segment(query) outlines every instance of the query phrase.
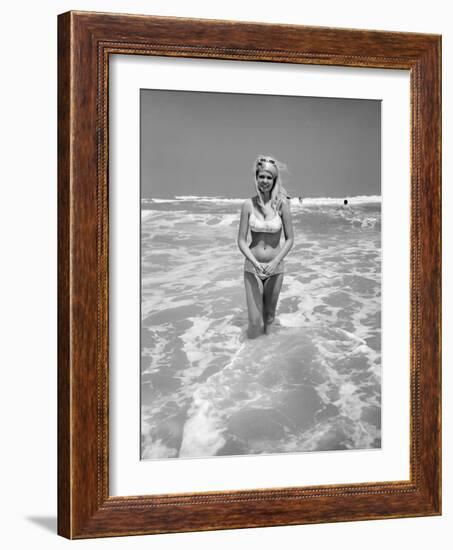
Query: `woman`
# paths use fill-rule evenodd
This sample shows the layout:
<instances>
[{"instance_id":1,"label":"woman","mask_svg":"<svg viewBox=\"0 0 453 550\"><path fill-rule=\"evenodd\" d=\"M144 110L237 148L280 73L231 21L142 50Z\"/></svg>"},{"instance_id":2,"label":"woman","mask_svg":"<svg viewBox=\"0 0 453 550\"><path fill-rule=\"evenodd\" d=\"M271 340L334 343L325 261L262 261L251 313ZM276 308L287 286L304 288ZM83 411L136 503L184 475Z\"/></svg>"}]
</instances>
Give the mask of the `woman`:
<instances>
[{"instance_id":1,"label":"woman","mask_svg":"<svg viewBox=\"0 0 453 550\"><path fill-rule=\"evenodd\" d=\"M263 333L268 334L274 320L278 299L282 284L284 267L283 260L293 245L293 231L289 204L286 198L286 192L281 185L277 161L271 157L260 157L255 161L254 170L256 196L246 200L242 206L238 239L238 247L245 257L244 278L248 311L248 338L255 338ZM249 227L251 231L251 244L247 245L247 236ZM280 245L282 230L285 238L283 246Z\"/></svg>"}]
</instances>

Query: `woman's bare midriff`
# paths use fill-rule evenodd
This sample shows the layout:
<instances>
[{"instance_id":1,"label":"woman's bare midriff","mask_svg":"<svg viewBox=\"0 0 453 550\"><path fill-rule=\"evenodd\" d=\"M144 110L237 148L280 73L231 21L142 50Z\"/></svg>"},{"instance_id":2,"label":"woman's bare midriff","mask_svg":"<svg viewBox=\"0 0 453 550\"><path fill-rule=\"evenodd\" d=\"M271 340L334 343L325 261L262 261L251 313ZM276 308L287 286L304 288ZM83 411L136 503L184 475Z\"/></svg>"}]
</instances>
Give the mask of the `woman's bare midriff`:
<instances>
[{"instance_id":1,"label":"woman's bare midriff","mask_svg":"<svg viewBox=\"0 0 453 550\"><path fill-rule=\"evenodd\" d=\"M280 245L281 230L276 233L259 233L251 232L252 241L249 246L250 250L258 262L263 263L269 263L277 255L281 248Z\"/></svg>"}]
</instances>

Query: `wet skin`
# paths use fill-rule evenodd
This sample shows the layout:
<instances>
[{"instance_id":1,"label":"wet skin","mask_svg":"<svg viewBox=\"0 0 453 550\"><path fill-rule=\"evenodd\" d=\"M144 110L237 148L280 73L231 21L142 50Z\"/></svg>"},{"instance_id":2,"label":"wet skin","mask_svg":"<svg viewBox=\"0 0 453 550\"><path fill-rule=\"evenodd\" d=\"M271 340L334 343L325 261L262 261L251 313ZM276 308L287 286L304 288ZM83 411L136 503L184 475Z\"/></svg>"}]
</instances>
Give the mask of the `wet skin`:
<instances>
[{"instance_id":1,"label":"wet skin","mask_svg":"<svg viewBox=\"0 0 453 550\"><path fill-rule=\"evenodd\" d=\"M256 274L244 271L244 280L248 313L248 338L255 338L261 334L269 334L273 322L283 279L283 273L272 274L278 264L288 252L293 242L293 234L290 213L287 204L282 205L281 215L285 241L283 249L280 244L282 229L275 233L257 232L251 231L251 241L249 245L246 244L246 237L249 227L248 220L252 210L256 216L259 212L258 207L257 196L243 205L238 241L239 247L243 253L255 266ZM261 170L257 175L257 184L264 200L264 207L262 211L265 220L271 220L277 215L270 203L270 196L274 183L273 174ZM248 249L244 250L244 243Z\"/></svg>"}]
</instances>

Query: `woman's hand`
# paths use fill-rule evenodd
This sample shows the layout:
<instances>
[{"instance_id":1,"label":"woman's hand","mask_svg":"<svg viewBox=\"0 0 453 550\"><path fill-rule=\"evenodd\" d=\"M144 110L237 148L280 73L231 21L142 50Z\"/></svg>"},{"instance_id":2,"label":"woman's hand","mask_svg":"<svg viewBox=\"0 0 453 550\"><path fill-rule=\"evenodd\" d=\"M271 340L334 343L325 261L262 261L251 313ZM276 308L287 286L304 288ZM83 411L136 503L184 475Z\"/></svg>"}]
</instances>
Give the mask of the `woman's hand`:
<instances>
[{"instance_id":1,"label":"woman's hand","mask_svg":"<svg viewBox=\"0 0 453 550\"><path fill-rule=\"evenodd\" d=\"M261 263L257 262L254 264L254 268L257 275L260 276L264 275L264 267Z\"/></svg>"},{"instance_id":2,"label":"woman's hand","mask_svg":"<svg viewBox=\"0 0 453 550\"><path fill-rule=\"evenodd\" d=\"M263 274L267 276L269 276L273 275L279 263L278 261L273 260L266 265L262 266L263 268Z\"/></svg>"}]
</instances>

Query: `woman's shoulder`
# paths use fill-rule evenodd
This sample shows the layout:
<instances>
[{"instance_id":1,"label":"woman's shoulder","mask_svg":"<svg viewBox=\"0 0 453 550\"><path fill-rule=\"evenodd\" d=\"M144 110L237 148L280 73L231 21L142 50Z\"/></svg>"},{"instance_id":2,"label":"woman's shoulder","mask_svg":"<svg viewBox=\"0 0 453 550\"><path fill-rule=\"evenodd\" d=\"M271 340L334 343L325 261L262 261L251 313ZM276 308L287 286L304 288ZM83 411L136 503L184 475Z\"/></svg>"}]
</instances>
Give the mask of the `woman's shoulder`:
<instances>
[{"instance_id":1,"label":"woman's shoulder","mask_svg":"<svg viewBox=\"0 0 453 550\"><path fill-rule=\"evenodd\" d=\"M279 212L281 215L286 213L290 213L291 209L290 202L291 201L285 198L282 201L279 208Z\"/></svg>"},{"instance_id":2,"label":"woman's shoulder","mask_svg":"<svg viewBox=\"0 0 453 550\"><path fill-rule=\"evenodd\" d=\"M253 201L254 197L250 197L252 198L247 198L242 204L242 211L249 212L251 212L254 202Z\"/></svg>"}]
</instances>

